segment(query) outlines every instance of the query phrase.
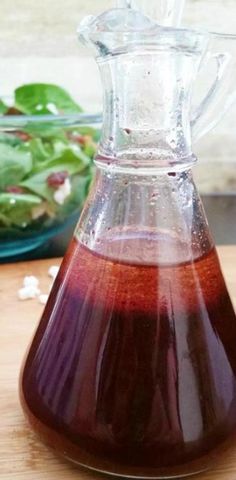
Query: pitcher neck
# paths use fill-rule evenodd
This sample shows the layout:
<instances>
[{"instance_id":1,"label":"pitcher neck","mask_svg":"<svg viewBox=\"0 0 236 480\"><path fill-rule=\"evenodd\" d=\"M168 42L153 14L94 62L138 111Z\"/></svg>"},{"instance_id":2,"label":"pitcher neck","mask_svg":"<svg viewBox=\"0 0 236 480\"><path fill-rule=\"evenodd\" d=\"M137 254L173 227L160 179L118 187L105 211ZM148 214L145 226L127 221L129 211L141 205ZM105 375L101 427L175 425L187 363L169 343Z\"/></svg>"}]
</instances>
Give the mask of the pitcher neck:
<instances>
[{"instance_id":1,"label":"pitcher neck","mask_svg":"<svg viewBox=\"0 0 236 480\"><path fill-rule=\"evenodd\" d=\"M149 50L141 48L124 54L102 58L98 62L103 82L104 94L104 124L97 161L117 165L170 168L177 165L186 165L191 164L196 160L192 153L190 119L190 103L192 91L192 85L198 66L198 62L189 52L163 51L157 49Z\"/></svg>"}]
</instances>

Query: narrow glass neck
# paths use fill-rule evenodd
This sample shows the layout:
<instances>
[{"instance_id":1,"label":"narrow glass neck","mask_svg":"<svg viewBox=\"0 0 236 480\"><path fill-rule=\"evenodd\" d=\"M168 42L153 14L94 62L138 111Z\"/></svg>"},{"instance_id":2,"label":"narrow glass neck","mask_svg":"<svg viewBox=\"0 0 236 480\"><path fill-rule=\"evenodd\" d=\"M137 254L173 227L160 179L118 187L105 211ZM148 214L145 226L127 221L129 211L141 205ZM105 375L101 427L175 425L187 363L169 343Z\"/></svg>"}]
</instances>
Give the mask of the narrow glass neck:
<instances>
[{"instance_id":1,"label":"narrow glass neck","mask_svg":"<svg viewBox=\"0 0 236 480\"><path fill-rule=\"evenodd\" d=\"M98 60L102 78L104 91L104 126L97 161L130 166L155 167L162 167L169 168L181 163L185 165L192 163L193 159L191 147L190 108L190 103L193 81L199 65L199 60L198 56L188 51L176 51L176 49L165 49L140 46L127 53L110 56Z\"/></svg>"}]
</instances>

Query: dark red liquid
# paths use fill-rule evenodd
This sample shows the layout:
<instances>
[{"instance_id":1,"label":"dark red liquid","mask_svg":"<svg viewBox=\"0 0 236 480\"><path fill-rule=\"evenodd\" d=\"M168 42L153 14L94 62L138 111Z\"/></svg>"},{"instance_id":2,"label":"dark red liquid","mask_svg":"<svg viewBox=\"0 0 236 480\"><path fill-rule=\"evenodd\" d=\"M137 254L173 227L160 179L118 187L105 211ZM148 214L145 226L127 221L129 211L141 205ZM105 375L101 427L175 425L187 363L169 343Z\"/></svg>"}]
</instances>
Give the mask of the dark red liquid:
<instances>
[{"instance_id":1,"label":"dark red liquid","mask_svg":"<svg viewBox=\"0 0 236 480\"><path fill-rule=\"evenodd\" d=\"M211 250L201 258L191 262L158 266L123 263L95 253L73 240L57 279L27 357L21 380L21 397L24 408L34 428L49 444L69 458L93 468L120 474L158 477L185 474L200 471L210 465L213 458L229 444L235 443L236 423L236 318L223 280L215 250ZM114 241L114 251L118 254L120 244Z\"/></svg>"}]
</instances>

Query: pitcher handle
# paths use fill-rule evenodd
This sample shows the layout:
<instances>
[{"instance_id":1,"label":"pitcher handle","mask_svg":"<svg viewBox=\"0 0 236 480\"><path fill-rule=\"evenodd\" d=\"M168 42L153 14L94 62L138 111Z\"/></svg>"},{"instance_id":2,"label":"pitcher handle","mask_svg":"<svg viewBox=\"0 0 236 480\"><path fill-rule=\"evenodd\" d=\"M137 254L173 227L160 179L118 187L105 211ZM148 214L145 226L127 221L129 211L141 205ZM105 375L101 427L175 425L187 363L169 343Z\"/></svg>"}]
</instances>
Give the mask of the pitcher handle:
<instances>
[{"instance_id":1,"label":"pitcher handle","mask_svg":"<svg viewBox=\"0 0 236 480\"><path fill-rule=\"evenodd\" d=\"M211 86L206 95L198 107L194 111L192 115L191 122L192 136L193 142L195 142L209 131L216 126L230 107L236 101L236 76L234 71L235 63L231 54L224 52L213 53L208 51L205 59L204 66L207 66L212 59L215 60L217 68L216 76ZM215 34L216 41L229 40L233 40L235 43L236 36L232 35L225 35ZM213 42L213 50L214 48L214 40Z\"/></svg>"}]
</instances>

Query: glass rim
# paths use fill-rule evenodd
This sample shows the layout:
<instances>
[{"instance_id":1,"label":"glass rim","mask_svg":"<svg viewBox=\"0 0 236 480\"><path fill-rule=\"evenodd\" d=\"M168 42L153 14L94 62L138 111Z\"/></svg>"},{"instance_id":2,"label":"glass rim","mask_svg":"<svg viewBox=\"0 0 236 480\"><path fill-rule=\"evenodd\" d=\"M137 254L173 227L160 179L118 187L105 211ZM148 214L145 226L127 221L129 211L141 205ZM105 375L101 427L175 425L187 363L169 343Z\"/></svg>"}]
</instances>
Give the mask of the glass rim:
<instances>
[{"instance_id":1,"label":"glass rim","mask_svg":"<svg viewBox=\"0 0 236 480\"><path fill-rule=\"evenodd\" d=\"M5 115L0 116L0 128L24 128L30 125L43 124L48 124L53 126L64 127L68 127L98 124L102 124L102 114L100 113L91 114L83 113L77 114L65 114L59 115L51 114L23 115Z\"/></svg>"}]
</instances>

